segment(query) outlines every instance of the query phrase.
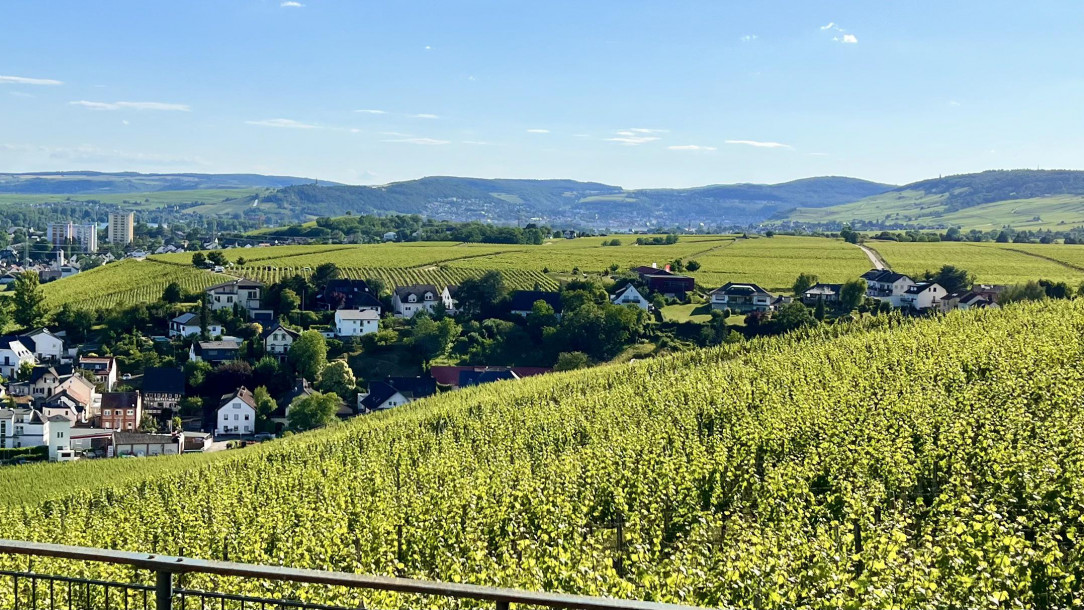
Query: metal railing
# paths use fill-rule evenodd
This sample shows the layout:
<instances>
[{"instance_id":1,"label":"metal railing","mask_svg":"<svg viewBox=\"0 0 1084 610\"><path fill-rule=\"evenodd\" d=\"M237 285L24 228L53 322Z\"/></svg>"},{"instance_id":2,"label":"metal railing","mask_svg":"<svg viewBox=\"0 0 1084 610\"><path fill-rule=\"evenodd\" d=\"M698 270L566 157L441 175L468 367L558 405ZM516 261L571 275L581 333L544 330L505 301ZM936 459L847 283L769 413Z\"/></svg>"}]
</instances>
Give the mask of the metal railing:
<instances>
[{"instance_id":1,"label":"metal railing","mask_svg":"<svg viewBox=\"0 0 1084 610\"><path fill-rule=\"evenodd\" d=\"M593 610L676 610L687 606L630 600L537 592L454 583L208 560L84 547L0 539L0 554L100 563L147 571L153 575L153 585L135 582L121 582L32 571L0 570L0 603L6 591L4 580L8 578L12 586L7 598L13 602L11 610L37 609L62 610L178 610L199 609L284 610L354 610L365 607L363 603L350 606L330 605L280 596L255 596L188 588L178 585L177 579L192 575L211 575L269 582L292 583L419 595L446 600L494 603L496 610L509 610L511 604L537 608L553 608Z\"/></svg>"}]
</instances>

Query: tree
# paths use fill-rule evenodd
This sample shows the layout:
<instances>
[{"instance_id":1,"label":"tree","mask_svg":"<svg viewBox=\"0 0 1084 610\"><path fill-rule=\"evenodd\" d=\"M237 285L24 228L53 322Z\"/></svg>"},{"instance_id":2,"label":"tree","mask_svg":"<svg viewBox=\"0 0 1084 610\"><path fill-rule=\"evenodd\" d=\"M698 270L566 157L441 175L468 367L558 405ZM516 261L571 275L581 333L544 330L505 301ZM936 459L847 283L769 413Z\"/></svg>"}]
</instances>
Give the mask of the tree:
<instances>
[{"instance_id":1,"label":"tree","mask_svg":"<svg viewBox=\"0 0 1084 610\"><path fill-rule=\"evenodd\" d=\"M181 416L173 416L170 422L170 432L178 431L182 430L183 426L183 422Z\"/></svg>"},{"instance_id":2,"label":"tree","mask_svg":"<svg viewBox=\"0 0 1084 610\"><path fill-rule=\"evenodd\" d=\"M340 274L339 269L335 263L331 262L326 262L318 265L311 276L310 281L315 288L319 291L323 291L330 280L338 278Z\"/></svg>"},{"instance_id":3,"label":"tree","mask_svg":"<svg viewBox=\"0 0 1084 610\"><path fill-rule=\"evenodd\" d=\"M44 293L40 286L38 275L30 270L19 274L14 284L14 294L12 298L13 308L13 318L18 325L24 328L32 328L38 326L43 322L47 312Z\"/></svg>"},{"instance_id":4,"label":"tree","mask_svg":"<svg viewBox=\"0 0 1084 610\"><path fill-rule=\"evenodd\" d=\"M690 260L686 263L685 267L687 271L692 272L698 271L701 267L701 265L698 261L694 260Z\"/></svg>"},{"instance_id":5,"label":"tree","mask_svg":"<svg viewBox=\"0 0 1084 610\"><path fill-rule=\"evenodd\" d=\"M261 385L255 388L253 392L253 398L256 405L256 413L257 421L260 422L268 420L273 412L279 407L276 402L271 396L267 388Z\"/></svg>"},{"instance_id":6,"label":"tree","mask_svg":"<svg viewBox=\"0 0 1084 610\"><path fill-rule=\"evenodd\" d=\"M192 254L192 264L197 267L205 267L207 260L205 254L202 252L198 251Z\"/></svg>"},{"instance_id":7,"label":"tree","mask_svg":"<svg viewBox=\"0 0 1084 610\"><path fill-rule=\"evenodd\" d=\"M490 271L477 278L468 278L462 282L456 295L458 308L464 315L475 318L492 317L487 315L496 311L507 294L507 288L504 282L503 275L498 271Z\"/></svg>"},{"instance_id":8,"label":"tree","mask_svg":"<svg viewBox=\"0 0 1084 610\"><path fill-rule=\"evenodd\" d=\"M146 413L142 415L139 425L139 429L141 432L152 433L157 433L159 430L159 421L152 415Z\"/></svg>"},{"instance_id":9,"label":"tree","mask_svg":"<svg viewBox=\"0 0 1084 610\"><path fill-rule=\"evenodd\" d=\"M813 314L808 307L799 302L792 302L781 307L772 317L771 322L777 332L787 332L801 328L816 325L817 321Z\"/></svg>"},{"instance_id":10,"label":"tree","mask_svg":"<svg viewBox=\"0 0 1084 610\"><path fill-rule=\"evenodd\" d=\"M538 300L532 306L532 310L526 317L527 326L533 336L537 339L541 338L544 328L558 326L559 320L552 306L542 300Z\"/></svg>"},{"instance_id":11,"label":"tree","mask_svg":"<svg viewBox=\"0 0 1084 610\"><path fill-rule=\"evenodd\" d=\"M799 274L792 287L795 296L800 297L805 292L819 282L819 278L815 274L803 273L805 272Z\"/></svg>"},{"instance_id":12,"label":"tree","mask_svg":"<svg viewBox=\"0 0 1084 610\"><path fill-rule=\"evenodd\" d=\"M450 318L444 318L438 322L426 315L415 316L413 323L413 333L410 343L426 362L444 354L461 332L462 327Z\"/></svg>"},{"instance_id":13,"label":"tree","mask_svg":"<svg viewBox=\"0 0 1084 610\"><path fill-rule=\"evenodd\" d=\"M288 408L288 421L290 429L297 432L314 429L332 424L336 421L336 416L340 403L340 398L336 394L316 392L310 395L298 398Z\"/></svg>"},{"instance_id":14,"label":"tree","mask_svg":"<svg viewBox=\"0 0 1084 610\"><path fill-rule=\"evenodd\" d=\"M225 266L229 264L228 258L226 256L223 252L216 250L210 252L207 256L207 260L213 264L217 266Z\"/></svg>"},{"instance_id":15,"label":"tree","mask_svg":"<svg viewBox=\"0 0 1084 610\"><path fill-rule=\"evenodd\" d=\"M1024 301L1034 301L1041 300L1047 297L1046 291L1037 281L1029 281L1025 284L1011 286L999 294L997 300L998 304L1002 305Z\"/></svg>"},{"instance_id":16,"label":"tree","mask_svg":"<svg viewBox=\"0 0 1084 610\"><path fill-rule=\"evenodd\" d=\"M161 300L167 303L177 303L181 301L182 297L182 290L180 286L177 282L171 282L164 288Z\"/></svg>"},{"instance_id":17,"label":"tree","mask_svg":"<svg viewBox=\"0 0 1084 610\"><path fill-rule=\"evenodd\" d=\"M247 262L245 258L243 257L238 257L237 261L236 259L236 264L239 266L244 266Z\"/></svg>"},{"instance_id":18,"label":"tree","mask_svg":"<svg viewBox=\"0 0 1084 610\"><path fill-rule=\"evenodd\" d=\"M1011 241L1008 231L1002 230L998 235L996 239L996 243L1007 243Z\"/></svg>"},{"instance_id":19,"label":"tree","mask_svg":"<svg viewBox=\"0 0 1084 610\"><path fill-rule=\"evenodd\" d=\"M846 311L852 311L860 305L865 296L867 288L865 280L859 279L846 282L842 285L839 299L841 307Z\"/></svg>"},{"instance_id":20,"label":"tree","mask_svg":"<svg viewBox=\"0 0 1084 610\"><path fill-rule=\"evenodd\" d=\"M852 229L848 226L845 226L839 233L840 237L841 237L848 243L857 244L859 240L859 234Z\"/></svg>"},{"instance_id":21,"label":"tree","mask_svg":"<svg viewBox=\"0 0 1084 610\"><path fill-rule=\"evenodd\" d=\"M281 315L288 315L294 311L297 310L300 305L300 298L297 293L290 289L284 289L279 293L278 304L278 313Z\"/></svg>"},{"instance_id":22,"label":"tree","mask_svg":"<svg viewBox=\"0 0 1084 610\"><path fill-rule=\"evenodd\" d=\"M353 372L345 360L337 360L328 364L323 371L320 381L319 387L322 391L336 394L344 399L348 398L356 386L356 379Z\"/></svg>"},{"instance_id":23,"label":"tree","mask_svg":"<svg viewBox=\"0 0 1084 610\"><path fill-rule=\"evenodd\" d=\"M88 310L74 307L68 303L64 303L55 314L55 321L58 327L65 332L69 341L77 344L85 342L94 322L94 315Z\"/></svg>"},{"instance_id":24,"label":"tree","mask_svg":"<svg viewBox=\"0 0 1084 610\"><path fill-rule=\"evenodd\" d=\"M298 338L291 346L288 353L288 359L298 374L311 382L315 382L325 368L327 361L327 347L325 338L318 331L308 330L301 333Z\"/></svg>"},{"instance_id":25,"label":"tree","mask_svg":"<svg viewBox=\"0 0 1084 610\"><path fill-rule=\"evenodd\" d=\"M574 351L576 352L563 352L558 355L557 361L553 368L554 371L566 371L590 367L590 361L587 355L582 352Z\"/></svg>"},{"instance_id":26,"label":"tree","mask_svg":"<svg viewBox=\"0 0 1084 610\"><path fill-rule=\"evenodd\" d=\"M824 299L818 299L814 311L814 318L819 321L823 321L826 316L826 312L825 303Z\"/></svg>"},{"instance_id":27,"label":"tree","mask_svg":"<svg viewBox=\"0 0 1084 610\"><path fill-rule=\"evenodd\" d=\"M203 399L198 396L190 396L181 400L179 404L180 412L184 415L197 415L202 413L203 407Z\"/></svg>"},{"instance_id":28,"label":"tree","mask_svg":"<svg viewBox=\"0 0 1084 610\"><path fill-rule=\"evenodd\" d=\"M16 372L16 378L20 381L25 381L29 379L33 372L34 366L35 366L33 361L28 360L21 362Z\"/></svg>"},{"instance_id":29,"label":"tree","mask_svg":"<svg viewBox=\"0 0 1084 610\"><path fill-rule=\"evenodd\" d=\"M951 265L944 265L938 272L934 273L927 272L924 277L930 281L934 281L946 290L948 294L969 290L973 284L974 280L974 276L965 270Z\"/></svg>"}]
</instances>

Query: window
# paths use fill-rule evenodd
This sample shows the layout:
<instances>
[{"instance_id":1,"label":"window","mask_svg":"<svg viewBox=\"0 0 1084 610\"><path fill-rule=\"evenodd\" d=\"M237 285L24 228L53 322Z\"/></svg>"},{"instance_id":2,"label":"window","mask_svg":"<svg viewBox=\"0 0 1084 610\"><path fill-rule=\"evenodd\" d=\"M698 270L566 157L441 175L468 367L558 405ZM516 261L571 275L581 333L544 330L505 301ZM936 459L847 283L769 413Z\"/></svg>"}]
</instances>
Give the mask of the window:
<instances>
[{"instance_id":1,"label":"window","mask_svg":"<svg viewBox=\"0 0 1084 610\"><path fill-rule=\"evenodd\" d=\"M249 414L245 414L244 419L245 421L249 421Z\"/></svg>"},{"instance_id":2,"label":"window","mask_svg":"<svg viewBox=\"0 0 1084 610\"><path fill-rule=\"evenodd\" d=\"M234 421L240 420L239 419L239 414L234 413Z\"/></svg>"},{"instance_id":3,"label":"window","mask_svg":"<svg viewBox=\"0 0 1084 610\"><path fill-rule=\"evenodd\" d=\"M128 409L127 411L127 415L131 416L134 415L134 409Z\"/></svg>"},{"instance_id":4,"label":"window","mask_svg":"<svg viewBox=\"0 0 1084 610\"><path fill-rule=\"evenodd\" d=\"M106 409L105 411L104 409L103 415L108 417L112 415L112 411L108 409Z\"/></svg>"}]
</instances>

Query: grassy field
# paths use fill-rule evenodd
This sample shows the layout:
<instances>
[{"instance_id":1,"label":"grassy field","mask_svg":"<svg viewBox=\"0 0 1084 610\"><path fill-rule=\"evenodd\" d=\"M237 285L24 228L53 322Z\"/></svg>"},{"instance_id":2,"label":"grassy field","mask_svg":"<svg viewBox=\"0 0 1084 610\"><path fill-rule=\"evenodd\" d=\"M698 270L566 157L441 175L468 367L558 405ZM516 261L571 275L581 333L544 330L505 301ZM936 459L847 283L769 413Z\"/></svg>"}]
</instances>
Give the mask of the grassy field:
<instances>
[{"instance_id":1,"label":"grassy field","mask_svg":"<svg viewBox=\"0 0 1084 610\"><path fill-rule=\"evenodd\" d=\"M985 283L1010 284L1020 283L1041 278L1078 284L1084 280L1084 247L1080 246L954 242L909 243L870 241L867 245L878 251L894 270L912 275L919 275L928 270L935 270L946 264L958 266L975 274L977 281Z\"/></svg>"},{"instance_id":2,"label":"grassy field","mask_svg":"<svg viewBox=\"0 0 1084 610\"><path fill-rule=\"evenodd\" d=\"M133 209L151 209L165 206L204 202L210 206L216 205L225 205L244 208L248 205L248 198L256 194L270 191L267 189L253 188L249 189L220 189L165 191L126 193L54 195L0 194L0 205L32 204L97 201L107 204L120 205ZM232 200L225 204L225 200Z\"/></svg>"}]
</instances>

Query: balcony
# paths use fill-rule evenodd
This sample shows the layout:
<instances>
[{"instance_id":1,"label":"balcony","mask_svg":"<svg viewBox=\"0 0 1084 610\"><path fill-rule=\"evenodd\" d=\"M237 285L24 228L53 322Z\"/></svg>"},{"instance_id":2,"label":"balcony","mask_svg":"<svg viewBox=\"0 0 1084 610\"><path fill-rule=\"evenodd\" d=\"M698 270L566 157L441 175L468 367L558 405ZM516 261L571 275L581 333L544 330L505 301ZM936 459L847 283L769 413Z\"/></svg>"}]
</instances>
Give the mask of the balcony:
<instances>
[{"instance_id":1,"label":"balcony","mask_svg":"<svg viewBox=\"0 0 1084 610\"><path fill-rule=\"evenodd\" d=\"M352 610L368 608L487 608L510 610L512 604L535 608L599 610L678 610L690 607L659 603L529 591L404 578L258 565L112 550L0 539L0 566L8 566L0 571L0 608L16 610L112 610L213 610ZM126 581L93 579L86 575L108 573L113 579L127 571L132 576ZM21 562L20 557L26 557L26 572L10 567Z\"/></svg>"}]
</instances>

